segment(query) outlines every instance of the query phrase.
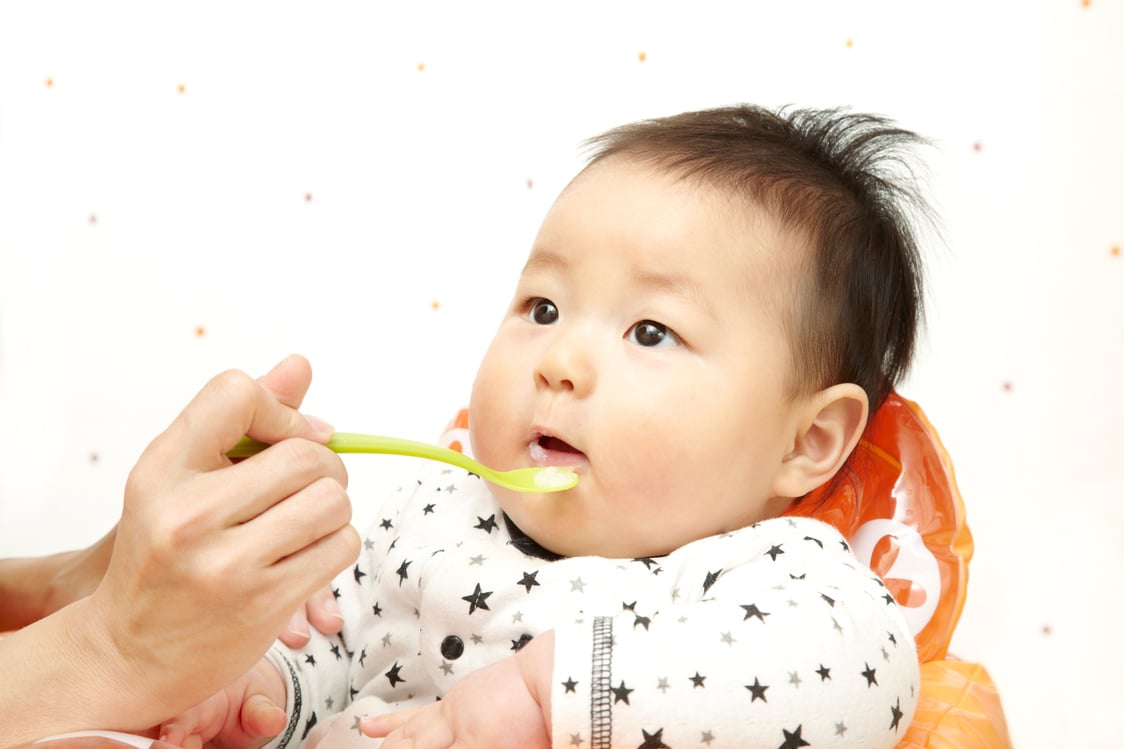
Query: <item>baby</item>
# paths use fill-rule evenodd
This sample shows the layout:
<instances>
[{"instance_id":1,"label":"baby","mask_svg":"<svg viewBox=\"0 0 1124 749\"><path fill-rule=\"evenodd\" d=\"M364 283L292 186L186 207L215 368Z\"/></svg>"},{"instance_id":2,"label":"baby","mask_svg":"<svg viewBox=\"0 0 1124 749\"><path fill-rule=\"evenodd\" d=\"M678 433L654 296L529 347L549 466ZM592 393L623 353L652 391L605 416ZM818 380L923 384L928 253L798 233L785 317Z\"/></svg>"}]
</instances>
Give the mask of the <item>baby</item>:
<instances>
[{"instance_id":1,"label":"baby","mask_svg":"<svg viewBox=\"0 0 1124 749\"><path fill-rule=\"evenodd\" d=\"M318 637L301 651L276 647L242 680L161 729L170 742L209 740L226 747L322 745L388 747L572 747L577 749L718 747L894 747L908 726L918 700L919 670L913 638L893 598L832 527L784 512L838 473L877 407L909 364L920 316L920 269L910 211L920 205L904 149L922 141L881 118L832 110L779 110L737 106L630 124L594 138L590 163L562 192L541 225L511 305L479 367L470 402L471 451L485 464L502 469L531 465L570 467L581 477L577 487L557 494L523 495L491 485L472 474L428 462L383 505L353 569L335 582L346 625L339 637Z\"/></svg>"}]
</instances>

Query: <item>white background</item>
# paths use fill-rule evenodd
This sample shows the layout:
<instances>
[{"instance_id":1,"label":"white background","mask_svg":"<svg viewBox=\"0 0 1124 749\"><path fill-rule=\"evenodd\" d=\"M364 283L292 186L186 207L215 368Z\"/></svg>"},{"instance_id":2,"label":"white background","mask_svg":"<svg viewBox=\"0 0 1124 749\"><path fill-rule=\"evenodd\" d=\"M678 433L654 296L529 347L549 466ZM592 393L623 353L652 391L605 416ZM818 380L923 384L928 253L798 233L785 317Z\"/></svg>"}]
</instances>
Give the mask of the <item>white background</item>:
<instances>
[{"instance_id":1,"label":"white background","mask_svg":"<svg viewBox=\"0 0 1124 749\"><path fill-rule=\"evenodd\" d=\"M977 544L968 601L952 649L992 670L1019 749L1114 745L1124 740L1120 580L1124 567L1124 396L1124 8L1115 0L1038 1L566 2L72 3L1 0L0 10L0 555L40 553L90 544L118 517L123 479L141 451L210 376L232 366L258 375L291 350L308 355L317 374L305 408L342 428L433 440L467 396L473 374L546 207L579 165L580 139L632 119L736 102L852 107L885 114L933 139L931 191L945 222L945 242L927 248L931 295L922 354L902 393L922 403L954 458ZM349 458L357 518L364 519L396 458Z\"/></svg>"}]
</instances>

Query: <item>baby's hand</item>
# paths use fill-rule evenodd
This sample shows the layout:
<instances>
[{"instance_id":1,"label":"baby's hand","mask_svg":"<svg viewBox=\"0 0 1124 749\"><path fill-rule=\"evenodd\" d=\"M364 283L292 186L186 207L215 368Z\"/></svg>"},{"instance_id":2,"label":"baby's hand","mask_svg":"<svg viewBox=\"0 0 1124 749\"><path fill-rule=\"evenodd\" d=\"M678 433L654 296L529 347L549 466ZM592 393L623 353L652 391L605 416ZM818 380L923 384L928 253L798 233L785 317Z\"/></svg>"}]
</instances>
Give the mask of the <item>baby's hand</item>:
<instances>
[{"instance_id":1,"label":"baby's hand","mask_svg":"<svg viewBox=\"0 0 1124 749\"><path fill-rule=\"evenodd\" d=\"M257 749L286 728L287 716L283 706L285 702L285 686L280 674L267 660L262 659L254 668L222 691L162 725L159 733L162 741L188 749L199 749L205 742L221 749Z\"/></svg>"},{"instance_id":2,"label":"baby's hand","mask_svg":"<svg viewBox=\"0 0 1124 749\"><path fill-rule=\"evenodd\" d=\"M402 710L380 716L363 718L359 726L368 737L386 737L381 749L444 749L454 746L458 749L549 749L551 743L546 719L540 706L529 689L514 656L471 673L455 684L441 700L427 706Z\"/></svg>"}]
</instances>

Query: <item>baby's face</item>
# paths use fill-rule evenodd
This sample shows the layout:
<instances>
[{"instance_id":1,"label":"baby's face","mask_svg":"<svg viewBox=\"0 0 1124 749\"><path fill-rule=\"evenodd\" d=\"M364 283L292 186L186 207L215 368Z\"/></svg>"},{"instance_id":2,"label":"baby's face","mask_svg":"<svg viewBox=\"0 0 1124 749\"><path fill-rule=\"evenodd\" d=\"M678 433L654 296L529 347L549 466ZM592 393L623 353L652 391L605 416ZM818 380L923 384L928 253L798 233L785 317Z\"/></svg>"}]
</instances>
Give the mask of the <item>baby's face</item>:
<instances>
[{"instance_id":1,"label":"baby's face","mask_svg":"<svg viewBox=\"0 0 1124 749\"><path fill-rule=\"evenodd\" d=\"M777 471L793 446L798 410L786 389L791 372L791 353L779 322L799 251L777 231L771 218L734 205L726 195L616 157L592 166L563 192L544 220L508 311L479 368L470 405L473 451L485 464L501 469L538 465L567 466L579 473L578 487L558 494L528 495L492 488L513 521L546 549L569 556L645 557L665 554L693 540L739 528L782 512L789 502L774 491Z\"/></svg>"}]
</instances>

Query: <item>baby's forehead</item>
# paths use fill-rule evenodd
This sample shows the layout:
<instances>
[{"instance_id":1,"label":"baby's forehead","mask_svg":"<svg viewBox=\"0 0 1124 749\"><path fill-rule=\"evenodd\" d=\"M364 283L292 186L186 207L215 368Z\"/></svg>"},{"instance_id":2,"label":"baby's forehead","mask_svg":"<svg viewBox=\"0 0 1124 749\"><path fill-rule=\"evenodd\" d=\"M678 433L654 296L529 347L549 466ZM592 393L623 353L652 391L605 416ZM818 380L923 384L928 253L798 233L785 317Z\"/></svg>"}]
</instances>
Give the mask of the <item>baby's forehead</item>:
<instances>
[{"instance_id":1,"label":"baby's forehead","mask_svg":"<svg viewBox=\"0 0 1124 749\"><path fill-rule=\"evenodd\" d=\"M575 176L558 197L558 202L567 202L580 213L595 208L602 194L598 187L617 195L629 191L646 194L652 184L662 184L691 199L683 208L697 214L708 228L739 239L741 249L736 258L702 252L693 255L692 261L725 263L734 272L735 259L754 266L754 274L766 273L778 280L782 277L804 278L811 272L813 239L811 228L801 224L791 215L785 215L782 206L769 206L746 188L705 174L678 169L661 161L629 154L617 154L589 165ZM664 213L661 217L665 222L675 218ZM672 212L676 204L670 202Z\"/></svg>"}]
</instances>

